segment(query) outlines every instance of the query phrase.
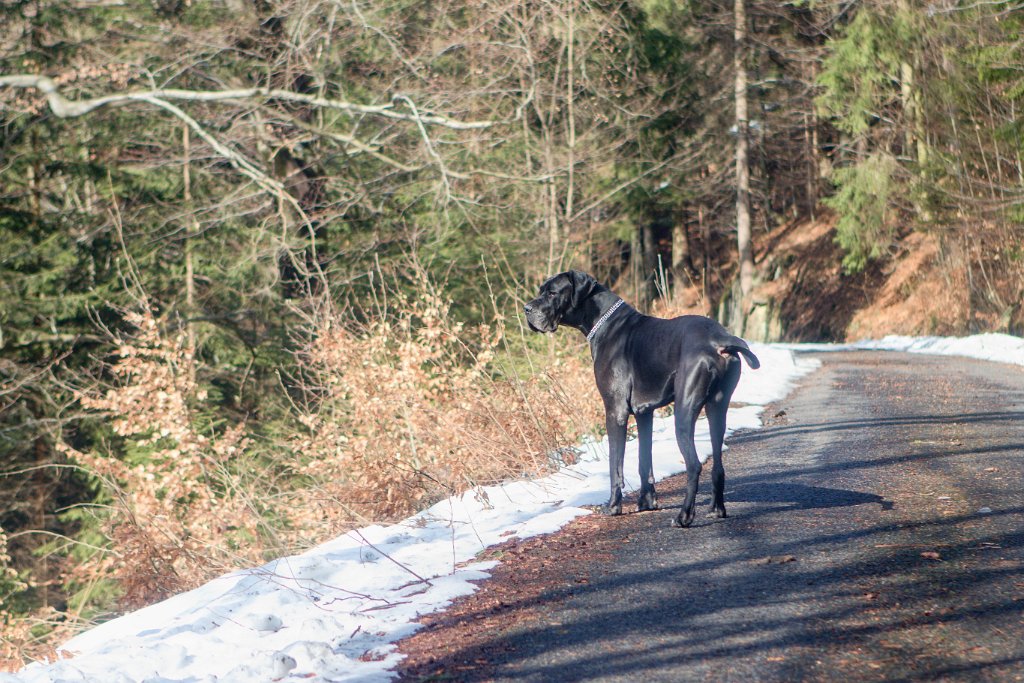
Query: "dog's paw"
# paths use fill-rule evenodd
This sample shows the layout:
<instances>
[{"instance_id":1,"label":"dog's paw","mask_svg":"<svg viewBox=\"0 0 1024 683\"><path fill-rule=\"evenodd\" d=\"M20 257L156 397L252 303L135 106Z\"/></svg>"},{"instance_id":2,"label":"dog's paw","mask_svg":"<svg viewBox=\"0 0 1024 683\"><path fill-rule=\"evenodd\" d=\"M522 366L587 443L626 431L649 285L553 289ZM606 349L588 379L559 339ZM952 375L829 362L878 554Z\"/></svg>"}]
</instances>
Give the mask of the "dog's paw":
<instances>
[{"instance_id":1,"label":"dog's paw","mask_svg":"<svg viewBox=\"0 0 1024 683\"><path fill-rule=\"evenodd\" d=\"M602 507L602 511L604 515L611 516L617 516L622 514L622 507L621 502L616 504L606 504Z\"/></svg>"},{"instance_id":2,"label":"dog's paw","mask_svg":"<svg viewBox=\"0 0 1024 683\"><path fill-rule=\"evenodd\" d=\"M652 491L641 496L638 501L637 506L637 511L641 512L658 510L659 508L655 493Z\"/></svg>"},{"instance_id":3,"label":"dog's paw","mask_svg":"<svg viewBox=\"0 0 1024 683\"><path fill-rule=\"evenodd\" d=\"M691 525L693 520L692 517L687 519L682 515L678 515L680 516L675 517L671 525L676 528L689 528Z\"/></svg>"},{"instance_id":4,"label":"dog's paw","mask_svg":"<svg viewBox=\"0 0 1024 683\"><path fill-rule=\"evenodd\" d=\"M611 492L608 502L603 507L603 514L610 516L622 515L622 505L623 499L621 487L614 487Z\"/></svg>"}]
</instances>

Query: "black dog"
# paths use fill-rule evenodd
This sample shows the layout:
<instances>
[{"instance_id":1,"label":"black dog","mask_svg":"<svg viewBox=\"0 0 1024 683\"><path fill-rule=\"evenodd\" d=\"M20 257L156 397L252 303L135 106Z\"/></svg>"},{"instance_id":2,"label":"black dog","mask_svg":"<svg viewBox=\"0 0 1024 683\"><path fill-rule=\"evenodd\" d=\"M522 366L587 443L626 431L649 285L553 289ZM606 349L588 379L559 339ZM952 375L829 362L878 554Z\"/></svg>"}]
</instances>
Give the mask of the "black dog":
<instances>
[{"instance_id":1,"label":"black dog","mask_svg":"<svg viewBox=\"0 0 1024 683\"><path fill-rule=\"evenodd\" d=\"M639 473L642 481L638 505L640 511L657 509L652 463L653 410L675 401L675 426L677 442L684 459L689 478L685 501L674 525L687 528L692 522L701 466L694 444L694 427L702 407L707 411L713 450L713 515L725 517L722 447L730 398L740 378L741 366L737 353L743 355L753 370L761 365L744 340L729 334L720 324L706 317L690 315L667 320L641 314L588 274L571 271L552 276L541 286L538 297L524 306L528 325L536 332L554 332L560 324L577 328L587 336L591 348L597 385L604 402L609 443L611 494L605 511L609 514L621 514L625 441L629 414L635 415L639 441Z\"/></svg>"}]
</instances>

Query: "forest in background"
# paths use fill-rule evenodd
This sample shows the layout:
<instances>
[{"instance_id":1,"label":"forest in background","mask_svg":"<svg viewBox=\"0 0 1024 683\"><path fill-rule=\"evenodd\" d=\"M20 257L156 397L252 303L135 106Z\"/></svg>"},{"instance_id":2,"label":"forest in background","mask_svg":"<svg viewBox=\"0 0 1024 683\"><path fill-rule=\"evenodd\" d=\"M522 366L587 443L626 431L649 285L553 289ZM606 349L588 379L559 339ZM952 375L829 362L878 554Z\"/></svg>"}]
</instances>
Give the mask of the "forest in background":
<instances>
[{"instance_id":1,"label":"forest in background","mask_svg":"<svg viewBox=\"0 0 1024 683\"><path fill-rule=\"evenodd\" d=\"M751 291L801 267L799 260L766 257L777 230L826 217L841 287L857 287L927 238L936 250L932 270L964 306L957 331L1021 331L1024 288L1023 8L1014 2L577 0L525 2L386 0L6 0L0 7L0 599L0 660L12 668L97 618L167 596L232 568L294 551L368 522L394 519L448 493L549 468L576 457L565 445L595 424L598 408L581 341L528 335L519 318L521 304L547 275L572 267L590 271L645 310L737 311L727 322L741 330Z\"/></svg>"}]
</instances>

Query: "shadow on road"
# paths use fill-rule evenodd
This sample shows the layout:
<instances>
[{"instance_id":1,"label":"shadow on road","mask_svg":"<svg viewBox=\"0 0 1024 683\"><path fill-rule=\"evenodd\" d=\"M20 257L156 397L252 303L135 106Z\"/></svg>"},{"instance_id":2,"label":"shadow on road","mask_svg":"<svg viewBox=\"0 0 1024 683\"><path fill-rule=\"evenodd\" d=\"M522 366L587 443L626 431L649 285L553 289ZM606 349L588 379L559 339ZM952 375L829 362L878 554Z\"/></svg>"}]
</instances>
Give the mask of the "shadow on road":
<instances>
[{"instance_id":1,"label":"shadow on road","mask_svg":"<svg viewBox=\"0 0 1024 683\"><path fill-rule=\"evenodd\" d=\"M737 659L777 656L791 661L775 661L773 680L805 680L820 651L839 647L849 653L848 663L856 670L858 653L894 631L920 631L924 638L939 637L954 624L985 619L1020 623L1024 615L1024 594L995 593L960 604L958 593L1021 577L1022 563L984 563L983 555L995 548L1018 555L1024 547L1024 532L987 534L955 544L937 546L941 561L922 558L922 547L890 547L871 539L887 540L895 528L888 524L847 533L813 535L799 541L764 542L737 556L690 560L645 570L643 558L622 558L636 567L582 585L575 582L553 588L533 600L507 605L508 611L532 611L542 623L549 608L557 611L557 624L535 623L508 633L497 632L481 646L449 652L447 660L483 662L494 651L514 651L517 663L507 675L520 680L654 679L663 672L678 667L700 667L705 680L752 680L734 666ZM950 643L950 660L938 662L933 654L915 653L913 641L891 643L902 680L932 680L944 674L967 678L991 668L1024 664L1024 656L986 658L985 643ZM814 559L858 539L870 552L843 565L818 566ZM841 491L833 507L882 502L875 496ZM968 515L921 521L919 528L953 527L975 517ZM598 646L602 639L633 643L628 652L611 657ZM756 494L753 486L744 488L753 502L776 502L777 486ZM981 661L969 664L953 657L974 646ZM892 595L884 577L897 573L907 578ZM1021 519L1024 506L1000 511L993 516ZM801 605L798 615L775 607L795 601ZM783 501L800 507L803 496L799 493ZM458 680L478 680L472 670ZM572 610L560 608L569 600L575 604ZM463 618L470 623L477 617L471 613ZM786 558L774 565L770 558Z\"/></svg>"},{"instance_id":2,"label":"shadow on road","mask_svg":"<svg viewBox=\"0 0 1024 683\"><path fill-rule=\"evenodd\" d=\"M770 507L762 507L758 510L780 511L798 509L818 509L855 506L866 504L879 504L883 510L892 510L893 502L884 500L882 496L849 490L806 485L797 483L790 484L772 483L742 483L731 487L726 497L729 502L745 502L775 504Z\"/></svg>"},{"instance_id":3,"label":"shadow on road","mask_svg":"<svg viewBox=\"0 0 1024 683\"><path fill-rule=\"evenodd\" d=\"M994 427L1001 423L1010 423L1019 424L1024 418L1024 411L1018 412L994 411L953 415L945 414L866 418L857 420L843 420L829 421L807 424L775 426L759 430L746 430L736 433L729 438L729 443L735 445L761 442L781 436L813 434L817 433L867 429L883 430L887 427L902 426L916 426L985 423Z\"/></svg>"}]
</instances>

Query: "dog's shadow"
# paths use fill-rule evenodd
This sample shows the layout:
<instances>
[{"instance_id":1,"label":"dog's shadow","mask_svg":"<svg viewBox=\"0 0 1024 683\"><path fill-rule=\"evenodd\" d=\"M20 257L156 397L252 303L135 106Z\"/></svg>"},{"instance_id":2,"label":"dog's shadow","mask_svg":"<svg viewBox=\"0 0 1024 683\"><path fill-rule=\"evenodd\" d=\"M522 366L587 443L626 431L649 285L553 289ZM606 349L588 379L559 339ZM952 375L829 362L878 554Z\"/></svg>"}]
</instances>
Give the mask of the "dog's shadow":
<instances>
[{"instance_id":1,"label":"dog's shadow","mask_svg":"<svg viewBox=\"0 0 1024 683\"><path fill-rule=\"evenodd\" d=\"M733 502L754 503L770 506L770 511L782 511L850 507L866 504L879 504L882 510L893 510L894 502L885 500L882 496L855 491L797 484L763 483L765 484L745 483L732 487L727 486L725 493L726 506ZM662 505L659 509L681 509L682 505Z\"/></svg>"},{"instance_id":2,"label":"dog's shadow","mask_svg":"<svg viewBox=\"0 0 1024 683\"><path fill-rule=\"evenodd\" d=\"M797 484L764 483L760 484L744 483L733 488L727 487L725 497L727 502L742 502L772 504L774 509L785 510L818 509L849 507L866 504L879 504L882 510L893 510L893 503L876 494L847 490Z\"/></svg>"}]
</instances>

